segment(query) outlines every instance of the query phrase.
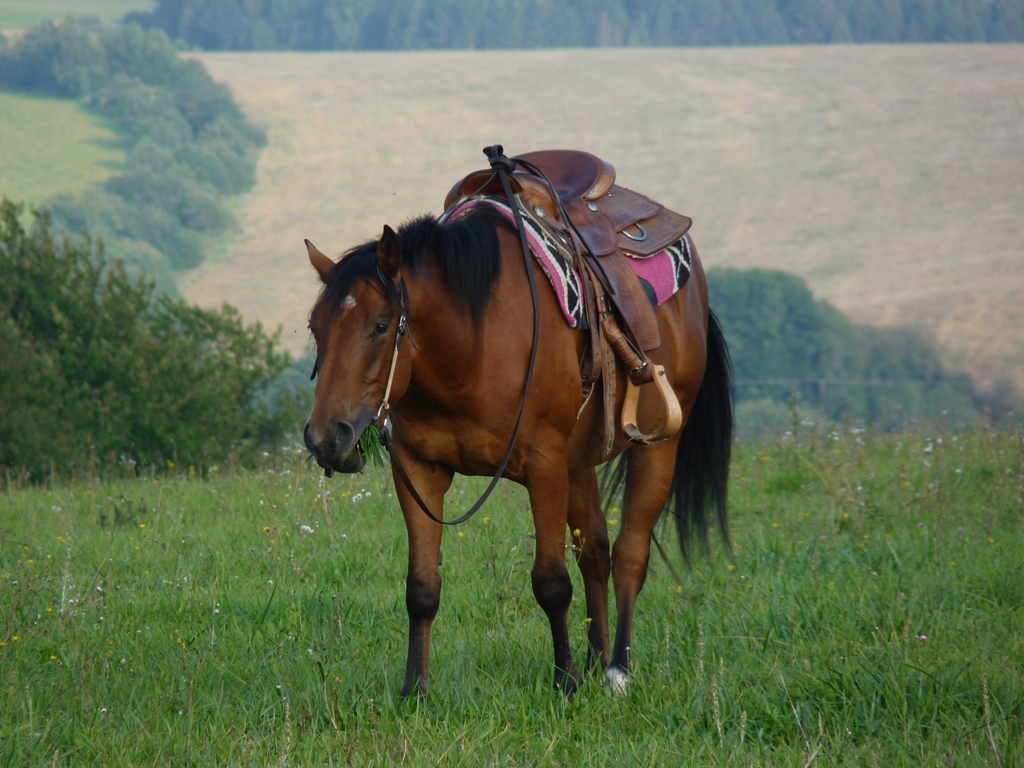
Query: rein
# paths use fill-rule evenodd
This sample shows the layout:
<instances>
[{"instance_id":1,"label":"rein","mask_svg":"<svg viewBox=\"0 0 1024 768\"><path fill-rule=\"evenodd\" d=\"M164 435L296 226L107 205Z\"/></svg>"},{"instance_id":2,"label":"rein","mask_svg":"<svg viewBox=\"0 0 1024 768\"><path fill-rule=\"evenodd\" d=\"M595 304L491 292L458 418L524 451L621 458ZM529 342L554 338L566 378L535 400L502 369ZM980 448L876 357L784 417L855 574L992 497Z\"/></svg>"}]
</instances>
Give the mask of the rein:
<instances>
[{"instance_id":1,"label":"rein","mask_svg":"<svg viewBox=\"0 0 1024 768\"><path fill-rule=\"evenodd\" d=\"M513 451L524 416L536 361L540 323L538 295L530 250L518 203L513 195L507 175L514 170L516 162L505 156L501 144L484 148L492 168L502 182L503 189L514 214L516 226L519 234L533 305L534 324L531 351L522 400L516 424L508 447L488 487L474 505L464 514L455 520L445 521L433 513L417 491L402 464L394 445L388 414L390 410L389 398L400 347L408 330L406 286L402 279L400 289L400 314L390 369L383 399L376 416L381 442L388 452L393 466L411 496L430 519L439 524L453 526L464 522L474 515L486 502L504 473ZM378 272L383 282L385 277L378 266Z\"/></svg>"}]
</instances>

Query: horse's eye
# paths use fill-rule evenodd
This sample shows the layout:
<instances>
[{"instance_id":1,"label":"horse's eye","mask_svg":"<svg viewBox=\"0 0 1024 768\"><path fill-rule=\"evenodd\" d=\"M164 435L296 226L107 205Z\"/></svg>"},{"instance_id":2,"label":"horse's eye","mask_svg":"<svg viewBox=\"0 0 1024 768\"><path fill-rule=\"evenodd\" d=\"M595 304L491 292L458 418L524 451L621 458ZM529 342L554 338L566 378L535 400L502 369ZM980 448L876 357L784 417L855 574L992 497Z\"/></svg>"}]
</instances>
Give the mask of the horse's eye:
<instances>
[{"instance_id":1,"label":"horse's eye","mask_svg":"<svg viewBox=\"0 0 1024 768\"><path fill-rule=\"evenodd\" d=\"M379 322L375 327L373 333L374 336L382 336L388 331L390 324L389 322Z\"/></svg>"}]
</instances>

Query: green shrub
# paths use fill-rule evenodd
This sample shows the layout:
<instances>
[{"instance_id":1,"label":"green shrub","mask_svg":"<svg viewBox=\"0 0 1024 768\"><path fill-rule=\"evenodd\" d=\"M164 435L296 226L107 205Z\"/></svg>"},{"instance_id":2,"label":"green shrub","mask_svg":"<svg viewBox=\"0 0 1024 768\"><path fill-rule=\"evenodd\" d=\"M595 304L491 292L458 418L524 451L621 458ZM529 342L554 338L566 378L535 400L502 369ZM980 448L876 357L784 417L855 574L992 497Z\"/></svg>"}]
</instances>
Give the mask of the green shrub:
<instances>
[{"instance_id":1,"label":"green shrub","mask_svg":"<svg viewBox=\"0 0 1024 768\"><path fill-rule=\"evenodd\" d=\"M784 272L760 269L744 270L713 268L707 271L710 301L721 322L733 361L738 402L764 403L790 403L795 390L801 409L807 406L833 419L864 419L889 429L916 420L970 421L976 412L970 377L945 372L933 345L915 331L905 329L880 329L856 325L829 303L817 301L801 278ZM754 435L774 431L760 415L747 419Z\"/></svg>"},{"instance_id":2,"label":"green shrub","mask_svg":"<svg viewBox=\"0 0 1024 768\"><path fill-rule=\"evenodd\" d=\"M242 456L275 441L300 420L299 399L293 392L279 389L271 402L265 393L292 361L279 347L279 334L268 335L259 324L246 325L236 310L226 305L219 310L204 310L155 292L153 282L129 276L121 260L107 264L101 247L88 240L56 242L50 231L48 214L37 214L34 228L27 233L18 221L21 208L4 199L0 213L0 465L40 478L53 471L78 473L100 471L114 463L134 465L201 464Z\"/></svg>"}]
</instances>

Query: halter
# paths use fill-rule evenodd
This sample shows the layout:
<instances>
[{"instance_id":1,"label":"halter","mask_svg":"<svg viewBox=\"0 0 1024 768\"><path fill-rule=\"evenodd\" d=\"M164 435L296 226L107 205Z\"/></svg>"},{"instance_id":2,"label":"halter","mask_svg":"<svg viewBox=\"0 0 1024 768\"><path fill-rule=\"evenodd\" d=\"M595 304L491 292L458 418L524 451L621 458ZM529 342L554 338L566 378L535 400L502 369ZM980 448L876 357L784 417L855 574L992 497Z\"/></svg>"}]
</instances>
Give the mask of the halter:
<instances>
[{"instance_id":1,"label":"halter","mask_svg":"<svg viewBox=\"0 0 1024 768\"><path fill-rule=\"evenodd\" d=\"M483 149L495 173L500 179L507 198L513 211L521 243L527 275L533 302L534 318L533 339L521 406L512 437L503 458L483 495L465 514L452 521L445 521L432 512L413 485L395 449L388 417L390 409L389 399L400 346L408 329L407 312L407 291L403 277L400 281L399 320L388 378L382 402L376 416L381 442L389 454L393 467L412 497L431 520L442 525L454 526L466 521L480 509L492 493L504 473L511 456L524 416L536 360L540 326L539 303L530 249L526 237L526 231L516 199L513 195L507 175L514 170L515 162L505 156L500 144ZM377 268L378 274L386 290L389 283L378 261Z\"/></svg>"}]
</instances>

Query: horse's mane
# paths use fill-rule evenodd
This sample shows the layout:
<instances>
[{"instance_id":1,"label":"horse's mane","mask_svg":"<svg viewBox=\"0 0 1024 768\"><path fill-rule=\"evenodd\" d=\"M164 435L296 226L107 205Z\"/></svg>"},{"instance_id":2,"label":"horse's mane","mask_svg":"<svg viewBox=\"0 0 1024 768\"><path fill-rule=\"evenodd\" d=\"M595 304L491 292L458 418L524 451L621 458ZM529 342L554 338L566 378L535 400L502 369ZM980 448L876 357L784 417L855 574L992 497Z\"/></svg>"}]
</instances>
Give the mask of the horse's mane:
<instances>
[{"instance_id":1,"label":"horse's mane","mask_svg":"<svg viewBox=\"0 0 1024 768\"><path fill-rule=\"evenodd\" d=\"M508 224L490 206L480 206L456 221L442 224L433 216L427 215L405 222L397 231L402 253L402 268L414 276L425 263L436 264L455 305L470 315L474 325L478 325L488 304L493 284L501 270L501 256L497 227L508 228ZM399 298L398 291L390 280L385 287L379 277L377 252L378 240L372 240L350 249L328 274L326 283L309 315L312 320L322 311L333 312L350 293L357 280L364 280L384 294L389 303L397 305Z\"/></svg>"}]
</instances>

